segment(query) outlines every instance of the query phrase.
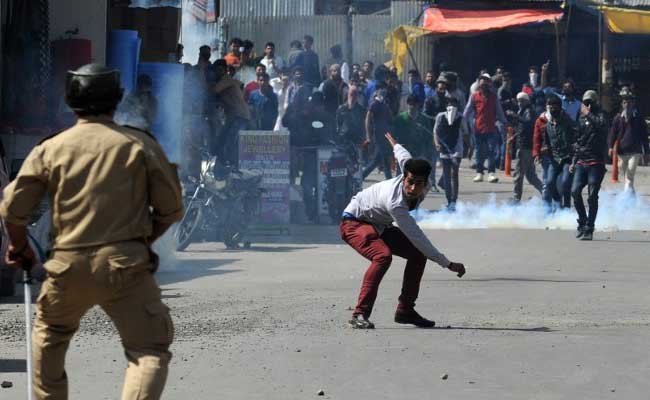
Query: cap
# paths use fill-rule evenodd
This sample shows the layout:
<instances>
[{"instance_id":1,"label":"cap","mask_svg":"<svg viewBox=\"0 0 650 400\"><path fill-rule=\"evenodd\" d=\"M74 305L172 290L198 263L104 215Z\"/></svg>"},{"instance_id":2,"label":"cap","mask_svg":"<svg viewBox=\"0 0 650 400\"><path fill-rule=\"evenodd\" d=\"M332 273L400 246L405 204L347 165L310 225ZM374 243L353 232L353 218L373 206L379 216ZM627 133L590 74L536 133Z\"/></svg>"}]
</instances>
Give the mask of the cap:
<instances>
[{"instance_id":1,"label":"cap","mask_svg":"<svg viewBox=\"0 0 650 400\"><path fill-rule=\"evenodd\" d=\"M590 101L593 103L598 103L599 99L599 97L596 91L592 90L587 90L583 95L582 101Z\"/></svg>"}]
</instances>

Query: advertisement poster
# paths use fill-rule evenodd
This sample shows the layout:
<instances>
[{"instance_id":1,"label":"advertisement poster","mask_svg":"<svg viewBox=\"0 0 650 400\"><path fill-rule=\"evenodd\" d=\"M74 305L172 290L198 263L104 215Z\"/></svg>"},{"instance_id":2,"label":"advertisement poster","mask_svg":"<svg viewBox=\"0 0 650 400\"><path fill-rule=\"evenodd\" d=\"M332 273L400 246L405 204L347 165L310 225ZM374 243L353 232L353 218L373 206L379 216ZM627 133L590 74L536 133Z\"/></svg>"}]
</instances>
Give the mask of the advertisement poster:
<instances>
[{"instance_id":1,"label":"advertisement poster","mask_svg":"<svg viewBox=\"0 0 650 400\"><path fill-rule=\"evenodd\" d=\"M290 177L290 158L289 131L240 131L239 136L239 169L258 170L264 172L261 187L267 191L262 195L261 218L260 224L278 226L290 224Z\"/></svg>"}]
</instances>

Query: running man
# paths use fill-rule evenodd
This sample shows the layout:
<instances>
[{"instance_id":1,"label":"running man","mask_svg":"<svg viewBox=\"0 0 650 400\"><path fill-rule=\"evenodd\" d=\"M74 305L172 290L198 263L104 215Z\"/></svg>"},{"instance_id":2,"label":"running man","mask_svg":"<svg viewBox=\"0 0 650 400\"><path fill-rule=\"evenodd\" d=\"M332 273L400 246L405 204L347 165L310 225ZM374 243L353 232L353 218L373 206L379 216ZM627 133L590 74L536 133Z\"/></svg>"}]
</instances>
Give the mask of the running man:
<instances>
[{"instance_id":1,"label":"running man","mask_svg":"<svg viewBox=\"0 0 650 400\"><path fill-rule=\"evenodd\" d=\"M393 254L407 260L404 276L402 290L394 320L401 324L411 324L424 328L434 327L436 323L419 315L414 308L426 262L430 260L456 273L461 277L465 274L464 264L451 262L433 246L409 212L416 209L424 199L430 188L429 177L431 166L427 160L413 159L408 151L396 141L389 132L384 135L391 145L403 175L376 184L364 190L353 197L343 214L340 229L341 238L360 254L372 262L365 274L357 304L349 325L356 329L373 329L374 325L369 319L378 291L379 284L390 266Z\"/></svg>"}]
</instances>

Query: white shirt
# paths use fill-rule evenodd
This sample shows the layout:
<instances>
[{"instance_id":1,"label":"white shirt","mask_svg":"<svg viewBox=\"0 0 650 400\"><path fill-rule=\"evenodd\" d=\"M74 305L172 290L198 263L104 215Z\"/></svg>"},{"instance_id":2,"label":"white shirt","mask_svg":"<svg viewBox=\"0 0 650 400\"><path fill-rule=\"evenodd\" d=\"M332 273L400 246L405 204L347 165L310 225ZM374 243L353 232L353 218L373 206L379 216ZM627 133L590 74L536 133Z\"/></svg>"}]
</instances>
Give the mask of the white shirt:
<instances>
[{"instance_id":1,"label":"white shirt","mask_svg":"<svg viewBox=\"0 0 650 400\"><path fill-rule=\"evenodd\" d=\"M288 97L288 88L289 87L285 88L281 78L277 77L270 80L270 84L278 98L278 117L275 124L274 129L276 131L283 129L282 120L286 112Z\"/></svg>"},{"instance_id":2,"label":"white shirt","mask_svg":"<svg viewBox=\"0 0 650 400\"><path fill-rule=\"evenodd\" d=\"M266 56L259 62L266 67L266 71L271 79L278 77L280 71L284 68L285 64L282 58L278 56L275 56L271 59Z\"/></svg>"},{"instance_id":3,"label":"white shirt","mask_svg":"<svg viewBox=\"0 0 650 400\"><path fill-rule=\"evenodd\" d=\"M344 212L352 215L359 220L373 225L380 235L387 228L396 225L419 251L423 253L427 259L434 261L444 268L448 268L450 261L435 248L410 214L408 205L404 195L403 176L399 175L395 178L378 183L360 192L353 197ZM405 162L412 158L411 154L402 146L398 144L394 148L394 155L403 171ZM416 208L422 202L430 188L428 185L418 202Z\"/></svg>"}]
</instances>

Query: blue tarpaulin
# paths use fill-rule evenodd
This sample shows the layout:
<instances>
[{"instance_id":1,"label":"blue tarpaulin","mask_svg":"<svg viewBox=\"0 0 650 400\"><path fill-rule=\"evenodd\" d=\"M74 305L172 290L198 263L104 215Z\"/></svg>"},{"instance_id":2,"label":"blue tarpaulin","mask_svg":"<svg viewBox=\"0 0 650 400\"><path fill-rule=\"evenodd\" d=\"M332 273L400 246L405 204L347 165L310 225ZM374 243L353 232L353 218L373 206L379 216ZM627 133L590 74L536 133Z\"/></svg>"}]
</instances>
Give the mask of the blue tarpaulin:
<instances>
[{"instance_id":1,"label":"blue tarpaulin","mask_svg":"<svg viewBox=\"0 0 650 400\"><path fill-rule=\"evenodd\" d=\"M137 70L138 65L141 40L138 36L138 32L130 30L111 30L109 34L107 50L107 66L119 70L121 74L121 82L126 94L135 89L138 71Z\"/></svg>"},{"instance_id":2,"label":"blue tarpaulin","mask_svg":"<svg viewBox=\"0 0 650 400\"><path fill-rule=\"evenodd\" d=\"M152 132L162 146L170 160L174 162L180 162L180 153L183 115L183 90L184 68L182 64L168 63L140 63L138 69L138 73L147 75L152 78L153 88L153 93L157 100L158 104L157 113L152 125Z\"/></svg>"}]
</instances>

